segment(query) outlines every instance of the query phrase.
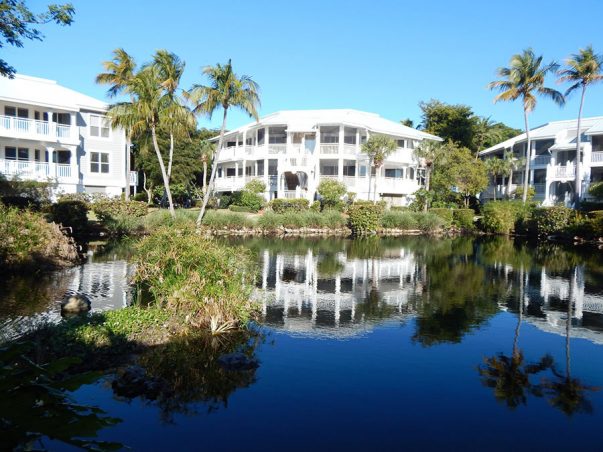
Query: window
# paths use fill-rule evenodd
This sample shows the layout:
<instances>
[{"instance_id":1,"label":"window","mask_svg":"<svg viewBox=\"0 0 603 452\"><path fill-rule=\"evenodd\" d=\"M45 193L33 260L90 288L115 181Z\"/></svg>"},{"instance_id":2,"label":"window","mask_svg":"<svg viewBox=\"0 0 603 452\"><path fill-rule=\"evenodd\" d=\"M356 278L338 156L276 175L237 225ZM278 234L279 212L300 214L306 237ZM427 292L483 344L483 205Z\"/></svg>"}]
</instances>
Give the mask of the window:
<instances>
[{"instance_id":1,"label":"window","mask_svg":"<svg viewBox=\"0 0 603 452\"><path fill-rule=\"evenodd\" d=\"M258 129L257 134L257 138L258 146L260 146L264 145L265 141L265 129L261 128L263 129Z\"/></svg>"},{"instance_id":2,"label":"window","mask_svg":"<svg viewBox=\"0 0 603 452\"><path fill-rule=\"evenodd\" d=\"M335 144L339 143L339 127L335 126L336 127L325 127L320 127L320 143L331 144Z\"/></svg>"},{"instance_id":3,"label":"window","mask_svg":"<svg viewBox=\"0 0 603 452\"><path fill-rule=\"evenodd\" d=\"M263 176L264 174L264 161L262 160L258 160L257 163L257 175L259 176Z\"/></svg>"},{"instance_id":4,"label":"window","mask_svg":"<svg viewBox=\"0 0 603 452\"><path fill-rule=\"evenodd\" d=\"M410 167L409 169L408 167L408 171L407 175L408 179L413 180L415 179L415 172L414 168Z\"/></svg>"},{"instance_id":5,"label":"window","mask_svg":"<svg viewBox=\"0 0 603 452\"><path fill-rule=\"evenodd\" d=\"M404 172L402 168L386 168L385 171L385 177L398 178L403 178L404 176Z\"/></svg>"},{"instance_id":6,"label":"window","mask_svg":"<svg viewBox=\"0 0 603 452\"><path fill-rule=\"evenodd\" d=\"M405 140L403 139L399 139L395 141L397 141L397 147L402 148L406 147L405 146Z\"/></svg>"},{"instance_id":7,"label":"window","mask_svg":"<svg viewBox=\"0 0 603 452\"><path fill-rule=\"evenodd\" d=\"M338 166L336 165L332 165L324 164L326 165L320 167L320 175L331 176L337 176L338 174Z\"/></svg>"},{"instance_id":8,"label":"window","mask_svg":"<svg viewBox=\"0 0 603 452\"><path fill-rule=\"evenodd\" d=\"M512 175L512 183L515 184L522 184L523 182L523 172L521 171L514 171Z\"/></svg>"},{"instance_id":9,"label":"window","mask_svg":"<svg viewBox=\"0 0 603 452\"><path fill-rule=\"evenodd\" d=\"M14 147L5 147L5 159L10 160L16 160L17 158L17 149Z\"/></svg>"},{"instance_id":10,"label":"window","mask_svg":"<svg viewBox=\"0 0 603 452\"><path fill-rule=\"evenodd\" d=\"M268 175L271 176L277 176L278 174L278 160L276 159L270 159L268 162Z\"/></svg>"},{"instance_id":11,"label":"window","mask_svg":"<svg viewBox=\"0 0 603 452\"><path fill-rule=\"evenodd\" d=\"M243 176L243 168L244 167L240 166L239 165L238 169L237 173L238 172L237 176Z\"/></svg>"},{"instance_id":12,"label":"window","mask_svg":"<svg viewBox=\"0 0 603 452\"><path fill-rule=\"evenodd\" d=\"M234 168L226 168L226 177L232 177L236 176L236 168L232 167Z\"/></svg>"},{"instance_id":13,"label":"window","mask_svg":"<svg viewBox=\"0 0 603 452\"><path fill-rule=\"evenodd\" d=\"M109 154L100 152L91 152L90 169L91 173L102 173L104 174L109 173Z\"/></svg>"},{"instance_id":14,"label":"window","mask_svg":"<svg viewBox=\"0 0 603 452\"><path fill-rule=\"evenodd\" d=\"M355 128L344 127L344 143L347 144L352 144L352 145L356 144L356 137L357 129Z\"/></svg>"},{"instance_id":15,"label":"window","mask_svg":"<svg viewBox=\"0 0 603 452\"><path fill-rule=\"evenodd\" d=\"M367 167L363 165L359 167L359 176L362 177L366 177L367 175Z\"/></svg>"},{"instance_id":16,"label":"window","mask_svg":"<svg viewBox=\"0 0 603 452\"><path fill-rule=\"evenodd\" d=\"M22 108L18 108L10 106L5 106L4 111L6 116L9 116L23 118L28 118L29 114L28 109Z\"/></svg>"},{"instance_id":17,"label":"window","mask_svg":"<svg viewBox=\"0 0 603 452\"><path fill-rule=\"evenodd\" d=\"M53 122L55 122L62 125L70 125L71 123L71 115L68 113L53 113L52 116ZM108 137L108 133L106 136Z\"/></svg>"},{"instance_id":18,"label":"window","mask_svg":"<svg viewBox=\"0 0 603 452\"><path fill-rule=\"evenodd\" d=\"M97 115L90 115L90 136L97 137L108 138L110 133L110 127L108 119L106 117Z\"/></svg>"},{"instance_id":19,"label":"window","mask_svg":"<svg viewBox=\"0 0 603 452\"><path fill-rule=\"evenodd\" d=\"M343 168L343 175L346 176L352 177L355 176L356 172L356 168L355 165L344 165Z\"/></svg>"},{"instance_id":20,"label":"window","mask_svg":"<svg viewBox=\"0 0 603 452\"><path fill-rule=\"evenodd\" d=\"M285 127L269 127L269 144L285 144L287 141L287 135Z\"/></svg>"},{"instance_id":21,"label":"window","mask_svg":"<svg viewBox=\"0 0 603 452\"><path fill-rule=\"evenodd\" d=\"M417 140L414 140L410 139L408 140L407 141L407 148L411 149L415 149L415 148L417 144Z\"/></svg>"},{"instance_id":22,"label":"window","mask_svg":"<svg viewBox=\"0 0 603 452\"><path fill-rule=\"evenodd\" d=\"M34 154L34 159L36 162L40 162L41 158L41 153L39 149L35 149Z\"/></svg>"}]
</instances>

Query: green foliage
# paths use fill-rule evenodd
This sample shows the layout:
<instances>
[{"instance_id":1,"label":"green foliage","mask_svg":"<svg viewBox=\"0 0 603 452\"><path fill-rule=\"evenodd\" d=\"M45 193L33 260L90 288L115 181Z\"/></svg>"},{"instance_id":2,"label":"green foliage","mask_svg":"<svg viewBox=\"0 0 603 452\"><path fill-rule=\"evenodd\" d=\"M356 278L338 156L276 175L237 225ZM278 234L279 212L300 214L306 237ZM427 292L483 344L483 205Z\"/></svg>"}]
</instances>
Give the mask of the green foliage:
<instances>
[{"instance_id":1,"label":"green foliage","mask_svg":"<svg viewBox=\"0 0 603 452\"><path fill-rule=\"evenodd\" d=\"M336 180L328 179L320 180L317 190L321 197L322 209L337 208L341 203L341 198L347 193L347 188L345 184Z\"/></svg>"},{"instance_id":2,"label":"green foliage","mask_svg":"<svg viewBox=\"0 0 603 452\"><path fill-rule=\"evenodd\" d=\"M248 191L255 194L261 194L265 192L266 190L266 185L262 180L258 179L255 179L250 181L245 185L244 190Z\"/></svg>"},{"instance_id":3,"label":"green foliage","mask_svg":"<svg viewBox=\"0 0 603 452\"><path fill-rule=\"evenodd\" d=\"M57 203L51 205L49 211L50 220L65 227L68 227L72 229L74 235L80 235L88 230L88 217L87 215L89 207L88 203L82 200L74 199L76 197L61 197Z\"/></svg>"},{"instance_id":4,"label":"green foliage","mask_svg":"<svg viewBox=\"0 0 603 452\"><path fill-rule=\"evenodd\" d=\"M464 230L473 230L475 227L474 221L475 213L473 209L453 209L453 221L456 226Z\"/></svg>"},{"instance_id":5,"label":"green foliage","mask_svg":"<svg viewBox=\"0 0 603 452\"><path fill-rule=\"evenodd\" d=\"M523 196L524 187L525 186L521 185L516 188L516 189L514 193L514 199L516 199L521 200ZM527 201L529 201L533 199L535 195L535 188L532 186L528 186L527 197Z\"/></svg>"},{"instance_id":6,"label":"green foliage","mask_svg":"<svg viewBox=\"0 0 603 452\"><path fill-rule=\"evenodd\" d=\"M0 47L4 47L5 42L16 47L23 47L23 40L33 40L42 41L44 36L40 30L34 26L53 22L59 25L68 26L73 22L73 17L75 10L71 3L62 4L49 4L45 12L36 14L31 11L23 0L10 0L8 1L3 1L0 7L0 22L2 25L0 28ZM16 69L8 64L5 60L0 59L0 76L13 78L16 71Z\"/></svg>"},{"instance_id":7,"label":"green foliage","mask_svg":"<svg viewBox=\"0 0 603 452\"><path fill-rule=\"evenodd\" d=\"M73 242L61 232L56 224L47 222L42 214L26 210L22 211L16 208L0 205L0 238L0 266L13 269L30 266L42 267L47 266L65 266L73 263L78 260L77 250Z\"/></svg>"},{"instance_id":8,"label":"green foliage","mask_svg":"<svg viewBox=\"0 0 603 452\"><path fill-rule=\"evenodd\" d=\"M348 207L348 223L350 228L354 234L359 235L370 233L374 233L380 227L384 209L383 205L370 202L357 202Z\"/></svg>"},{"instance_id":9,"label":"green foliage","mask_svg":"<svg viewBox=\"0 0 603 452\"><path fill-rule=\"evenodd\" d=\"M142 202L147 202L148 198L147 194L144 192L139 192L135 194L132 199L135 201Z\"/></svg>"},{"instance_id":10,"label":"green foliage","mask_svg":"<svg viewBox=\"0 0 603 452\"><path fill-rule=\"evenodd\" d=\"M430 212L426 213L416 213L415 216L418 226L421 231L425 233L435 233L441 230L442 228L447 226L444 220L440 217Z\"/></svg>"},{"instance_id":11,"label":"green foliage","mask_svg":"<svg viewBox=\"0 0 603 452\"><path fill-rule=\"evenodd\" d=\"M111 198L103 197L95 200L92 205L92 209L99 220L103 223L119 216L144 217L148 212L148 207L146 203L137 201L127 201L116 198Z\"/></svg>"},{"instance_id":12,"label":"green foliage","mask_svg":"<svg viewBox=\"0 0 603 452\"><path fill-rule=\"evenodd\" d=\"M211 330L233 327L242 327L253 317L256 307L250 299L255 274L248 250L225 246L213 240L204 238L194 233L194 229L175 232L172 228L164 227L158 229L141 241L137 246L136 269L133 280L140 290L150 293L156 303L186 315L192 325Z\"/></svg>"},{"instance_id":13,"label":"green foliage","mask_svg":"<svg viewBox=\"0 0 603 452\"><path fill-rule=\"evenodd\" d=\"M264 203L264 199L261 195L245 189L245 190L238 192L234 192L232 195L230 204L233 205L245 208L252 212L256 212L261 209Z\"/></svg>"},{"instance_id":14,"label":"green foliage","mask_svg":"<svg viewBox=\"0 0 603 452\"><path fill-rule=\"evenodd\" d=\"M603 181L599 181L599 182L592 183L589 187L589 194L594 197L599 201L603 201Z\"/></svg>"},{"instance_id":15,"label":"green foliage","mask_svg":"<svg viewBox=\"0 0 603 452\"><path fill-rule=\"evenodd\" d=\"M372 135L362 146L362 152L369 156L369 160L374 167L377 168L381 167L388 156L396 150L397 146L396 142L390 137L383 135Z\"/></svg>"},{"instance_id":16,"label":"green foliage","mask_svg":"<svg viewBox=\"0 0 603 452\"><path fill-rule=\"evenodd\" d=\"M483 211L482 226L486 232L502 234L508 234L521 228L525 228L532 212L532 205L524 205L519 201L493 201L485 204Z\"/></svg>"},{"instance_id":17,"label":"green foliage","mask_svg":"<svg viewBox=\"0 0 603 452\"><path fill-rule=\"evenodd\" d=\"M576 221L576 213L573 209L561 206L556 206L552 207L540 208L534 210L532 218L532 223L538 235L549 235L563 232L567 228L571 226Z\"/></svg>"},{"instance_id":18,"label":"green foliage","mask_svg":"<svg viewBox=\"0 0 603 452\"><path fill-rule=\"evenodd\" d=\"M421 128L427 132L440 137L447 141L455 142L464 147L469 147L473 144L474 126L474 114L471 108L465 105L450 105L434 99L427 102L420 102L419 106L422 111L422 119Z\"/></svg>"},{"instance_id":19,"label":"green foliage","mask_svg":"<svg viewBox=\"0 0 603 452\"><path fill-rule=\"evenodd\" d=\"M116 237L121 237L140 234L144 232L145 228L144 226L145 222L143 217L138 217L120 213L106 218L103 224L111 236Z\"/></svg>"},{"instance_id":20,"label":"green foliage","mask_svg":"<svg viewBox=\"0 0 603 452\"><path fill-rule=\"evenodd\" d=\"M452 225L453 219L453 211L452 209L444 208L432 208L428 211L436 215L446 222L444 223L448 226Z\"/></svg>"},{"instance_id":21,"label":"green foliage","mask_svg":"<svg viewBox=\"0 0 603 452\"><path fill-rule=\"evenodd\" d=\"M252 220L242 213L232 212L213 211L207 213L203 218L202 225L212 230L227 229L233 229L233 230L245 228L251 228L255 225Z\"/></svg>"},{"instance_id":22,"label":"green foliage","mask_svg":"<svg viewBox=\"0 0 603 452\"><path fill-rule=\"evenodd\" d=\"M144 227L147 231L151 231L163 226L178 228L193 226L195 222L197 213L193 211L184 209L176 209L174 218L173 219L167 210L157 210L150 213L144 218Z\"/></svg>"},{"instance_id":23,"label":"green foliage","mask_svg":"<svg viewBox=\"0 0 603 452\"><path fill-rule=\"evenodd\" d=\"M381 222L382 227L387 229L391 229L412 230L418 229L418 222L414 213L409 212L399 211L390 210L385 212L382 217Z\"/></svg>"},{"instance_id":24,"label":"green foliage","mask_svg":"<svg viewBox=\"0 0 603 452\"><path fill-rule=\"evenodd\" d=\"M277 198L270 201L269 206L275 213L296 212L302 212L308 210L309 206L309 201L306 199L295 199ZM320 210L320 203L318 203L318 210Z\"/></svg>"},{"instance_id":25,"label":"green foliage","mask_svg":"<svg viewBox=\"0 0 603 452\"><path fill-rule=\"evenodd\" d=\"M321 208L321 205L320 201L315 201L310 205L310 209L316 212L320 212Z\"/></svg>"},{"instance_id":26,"label":"green foliage","mask_svg":"<svg viewBox=\"0 0 603 452\"><path fill-rule=\"evenodd\" d=\"M248 213L255 213L258 211L257 210L253 208L240 206L238 205L230 205L228 209L233 212Z\"/></svg>"},{"instance_id":27,"label":"green foliage","mask_svg":"<svg viewBox=\"0 0 603 452\"><path fill-rule=\"evenodd\" d=\"M25 180L21 180L17 178L8 180L3 174L0 174L0 202L8 206L12 206L20 208L27 208L31 210L41 210L51 204L51 193L53 186L51 183Z\"/></svg>"},{"instance_id":28,"label":"green foliage","mask_svg":"<svg viewBox=\"0 0 603 452\"><path fill-rule=\"evenodd\" d=\"M425 210L425 206L431 204L433 197L433 193L423 188L421 188L413 194L414 198L409 207L410 210L418 212Z\"/></svg>"},{"instance_id":29,"label":"green foliage","mask_svg":"<svg viewBox=\"0 0 603 452\"><path fill-rule=\"evenodd\" d=\"M277 230L281 228L294 229L309 228L318 229L322 228L335 229L339 229L345 227L346 221L341 213L335 210L325 211L321 213L309 210L299 212L295 211L287 211L283 213L277 213L270 211L265 212L258 220L258 226L263 230L268 232Z\"/></svg>"}]
</instances>

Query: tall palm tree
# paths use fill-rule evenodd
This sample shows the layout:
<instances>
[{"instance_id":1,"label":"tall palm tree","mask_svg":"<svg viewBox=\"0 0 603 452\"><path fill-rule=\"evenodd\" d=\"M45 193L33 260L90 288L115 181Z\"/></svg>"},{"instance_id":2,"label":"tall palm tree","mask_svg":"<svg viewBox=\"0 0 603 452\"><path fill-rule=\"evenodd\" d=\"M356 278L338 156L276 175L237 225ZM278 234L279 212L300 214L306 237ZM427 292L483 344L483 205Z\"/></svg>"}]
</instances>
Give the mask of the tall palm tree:
<instances>
[{"instance_id":1,"label":"tall palm tree","mask_svg":"<svg viewBox=\"0 0 603 452\"><path fill-rule=\"evenodd\" d=\"M203 168L203 182L202 180L203 193L205 193L207 188L207 172L208 162L211 161L211 158L215 151L215 144L214 144L208 140L203 140L201 144L201 157Z\"/></svg>"},{"instance_id":2,"label":"tall palm tree","mask_svg":"<svg viewBox=\"0 0 603 452\"><path fill-rule=\"evenodd\" d=\"M200 227L210 195L213 190L219 155L223 143L226 127L228 110L233 107L239 108L257 121L259 118L257 110L260 104L259 93L259 86L251 77L246 75L238 76L233 70L230 59L226 65L206 66L202 71L209 81L208 85L196 84L186 93L186 97L194 104L193 112L197 114L205 114L211 117L216 110L223 108L223 118L218 143L212 159L212 169L208 188L204 194L202 206L196 223Z\"/></svg>"},{"instance_id":3,"label":"tall palm tree","mask_svg":"<svg viewBox=\"0 0 603 452\"><path fill-rule=\"evenodd\" d=\"M150 130L153 145L160 168L168 200L170 215L175 218L175 213L171 193L169 179L157 139L157 131L165 115L165 111L169 106L164 95L164 90L161 84L161 79L155 67L149 66L136 73L129 83L127 89L134 101L117 103L111 107L108 113L112 126L130 130L133 135L143 134Z\"/></svg>"},{"instance_id":4,"label":"tall palm tree","mask_svg":"<svg viewBox=\"0 0 603 452\"><path fill-rule=\"evenodd\" d=\"M562 105L565 100L561 93L553 89L544 86L545 78L548 73L556 71L558 67L557 63L553 62L543 65L543 57L535 55L531 48L523 50L522 54L516 54L512 56L509 67L498 68L497 74L505 79L491 82L488 87L492 90L500 90L499 94L494 98L494 102L503 101L514 101L521 98L523 105L526 139L526 157L524 179L523 183L524 187L522 199L525 204L527 200L531 145L528 118L529 113L535 108L537 102L536 95L540 95L551 98L555 103Z\"/></svg>"},{"instance_id":5,"label":"tall palm tree","mask_svg":"<svg viewBox=\"0 0 603 452\"><path fill-rule=\"evenodd\" d=\"M511 193L512 177L514 172L520 168L525 164L525 159L521 158L517 159L511 150L504 152L504 157L503 159L505 172L504 173L507 179L507 186L506 195L509 200L511 197Z\"/></svg>"},{"instance_id":6,"label":"tall palm tree","mask_svg":"<svg viewBox=\"0 0 603 452\"><path fill-rule=\"evenodd\" d=\"M376 188L378 176L380 169L383 165L386 158L396 150L397 146L396 142L393 139L383 135L372 135L362 146L362 151L369 156L369 200L370 198L370 188L373 166L375 169L375 177L373 182L374 186L374 200L376 203Z\"/></svg>"},{"instance_id":7,"label":"tall palm tree","mask_svg":"<svg viewBox=\"0 0 603 452\"><path fill-rule=\"evenodd\" d=\"M583 106L587 87L595 83L603 81L603 55L595 53L591 45L584 49L580 49L578 53L573 55L566 60L566 67L558 72L559 76L559 82L568 82L573 84L565 91L565 96L581 88L581 97L577 124L576 151L575 195L575 203L577 208L579 206L582 188L581 160L581 152L580 148L581 142L581 122Z\"/></svg>"},{"instance_id":8,"label":"tall palm tree","mask_svg":"<svg viewBox=\"0 0 603 452\"><path fill-rule=\"evenodd\" d=\"M506 169L506 165L503 159L495 158L490 158L485 161L486 170L488 174L492 177L492 184L494 187L493 196L494 194L494 200L496 200L496 190L497 192L496 181L497 177L505 174Z\"/></svg>"},{"instance_id":9,"label":"tall palm tree","mask_svg":"<svg viewBox=\"0 0 603 452\"><path fill-rule=\"evenodd\" d=\"M433 141L424 140L414 149L414 156L419 162L419 164L425 168L425 191L430 192L431 175L438 160L440 160L444 153L445 149L445 145L441 143ZM428 207L428 202L426 201L424 205L424 211L427 211Z\"/></svg>"},{"instance_id":10,"label":"tall palm tree","mask_svg":"<svg viewBox=\"0 0 603 452\"><path fill-rule=\"evenodd\" d=\"M479 152L485 147L486 143L496 143L501 141L502 135L500 130L494 127L495 123L488 117L476 117L473 121L473 147L475 151L475 155L476 161L479 157Z\"/></svg>"},{"instance_id":11,"label":"tall palm tree","mask_svg":"<svg viewBox=\"0 0 603 452\"><path fill-rule=\"evenodd\" d=\"M122 48L118 48L113 51L113 58L102 63L106 72L98 74L96 78L96 83L100 84L109 85L107 93L111 99L126 91L128 85L135 73L136 68L136 64L133 58ZM126 128L127 141L126 158L125 165L126 169L125 174L126 181L125 190L125 199L129 201L129 195L130 181L129 182L130 157L131 131Z\"/></svg>"}]
</instances>

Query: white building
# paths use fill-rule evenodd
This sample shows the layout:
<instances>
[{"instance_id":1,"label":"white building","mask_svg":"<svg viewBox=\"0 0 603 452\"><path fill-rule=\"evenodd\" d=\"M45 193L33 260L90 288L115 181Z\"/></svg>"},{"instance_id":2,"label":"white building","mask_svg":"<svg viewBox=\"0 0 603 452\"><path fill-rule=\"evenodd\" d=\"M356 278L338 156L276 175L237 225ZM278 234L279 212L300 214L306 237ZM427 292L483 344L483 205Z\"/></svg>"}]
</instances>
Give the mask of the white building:
<instances>
[{"instance_id":1,"label":"white building","mask_svg":"<svg viewBox=\"0 0 603 452\"><path fill-rule=\"evenodd\" d=\"M319 182L324 179L335 179L345 183L349 192L357 193L357 199L368 199L369 187L369 159L361 150L361 146L373 134L387 135L397 141L398 145L396 152L389 156L377 175L377 192L380 198L397 205L407 205L412 199L412 194L419 188L422 177L412 151L423 139L442 141L437 137L383 118L375 114L352 110L298 110L276 112L226 134L224 144L217 159L219 163L215 187L217 192L230 192L241 190L247 182L253 179L261 179L267 184L266 199L281 198L303 198L313 200Z\"/></svg>"},{"instance_id":2,"label":"white building","mask_svg":"<svg viewBox=\"0 0 603 452\"><path fill-rule=\"evenodd\" d=\"M530 131L531 142L529 184L536 189L535 199L546 205L561 203L572 204L575 184L577 120L549 122ZM580 168L582 173L582 197L588 200L588 188L591 183L603 180L603 116L583 118L581 124L581 141L582 159ZM524 133L480 152L481 158L503 158L505 152L512 151L517 158L525 158L526 137ZM506 194L507 184L500 176L495 185L491 185L486 192L482 194L482 199L491 199L495 196L499 199ZM523 183L524 169L520 169L513 174L511 188L512 192Z\"/></svg>"},{"instance_id":3,"label":"white building","mask_svg":"<svg viewBox=\"0 0 603 452\"><path fill-rule=\"evenodd\" d=\"M5 177L26 180L48 181L56 183L55 193L74 193L78 192L103 193L114 196L122 193L126 185L126 159L127 143L124 131L120 129L112 129L104 116L109 106L105 103L62 86L51 80L18 75L13 80L0 76L0 171ZM129 172L129 183L135 186L136 172Z\"/></svg>"}]
</instances>

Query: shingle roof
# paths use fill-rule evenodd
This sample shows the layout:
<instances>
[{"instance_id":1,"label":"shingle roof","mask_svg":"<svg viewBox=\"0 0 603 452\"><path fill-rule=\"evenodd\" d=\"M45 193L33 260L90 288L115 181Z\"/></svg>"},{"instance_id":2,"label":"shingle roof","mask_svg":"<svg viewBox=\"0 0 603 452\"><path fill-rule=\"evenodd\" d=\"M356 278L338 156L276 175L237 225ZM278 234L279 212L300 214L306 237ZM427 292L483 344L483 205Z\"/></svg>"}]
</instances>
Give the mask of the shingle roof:
<instances>
[{"instance_id":1,"label":"shingle roof","mask_svg":"<svg viewBox=\"0 0 603 452\"><path fill-rule=\"evenodd\" d=\"M89 109L97 111L104 111L109 107L106 103L63 86L59 85L56 81L34 77L17 74L14 79L9 79L5 77L0 77L0 99L20 103L29 104L74 111L78 111L81 109Z\"/></svg>"}]
</instances>

